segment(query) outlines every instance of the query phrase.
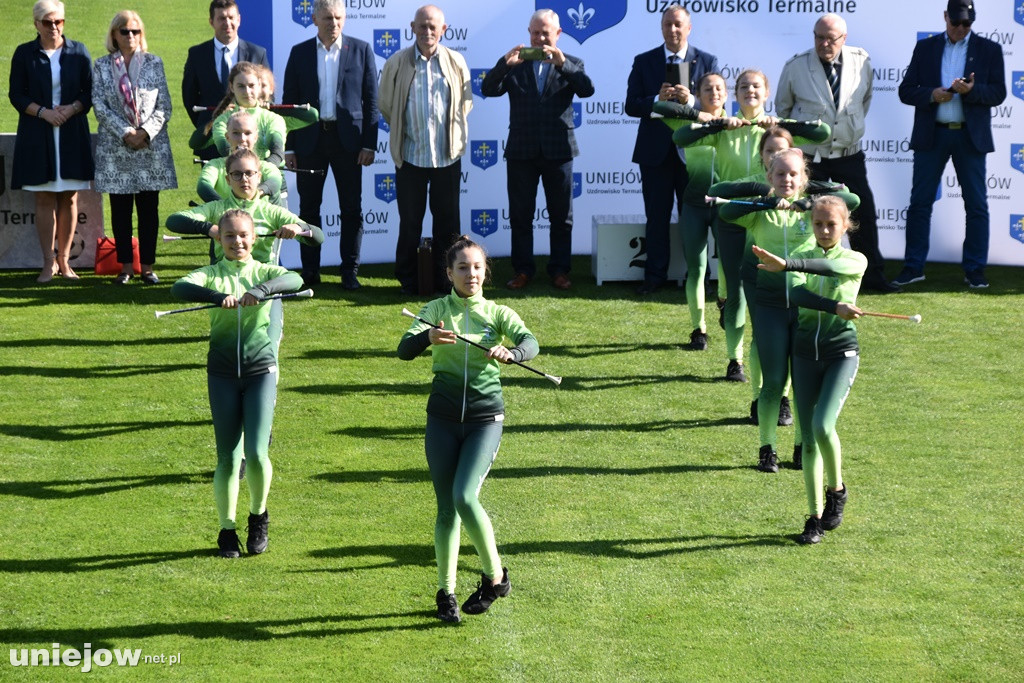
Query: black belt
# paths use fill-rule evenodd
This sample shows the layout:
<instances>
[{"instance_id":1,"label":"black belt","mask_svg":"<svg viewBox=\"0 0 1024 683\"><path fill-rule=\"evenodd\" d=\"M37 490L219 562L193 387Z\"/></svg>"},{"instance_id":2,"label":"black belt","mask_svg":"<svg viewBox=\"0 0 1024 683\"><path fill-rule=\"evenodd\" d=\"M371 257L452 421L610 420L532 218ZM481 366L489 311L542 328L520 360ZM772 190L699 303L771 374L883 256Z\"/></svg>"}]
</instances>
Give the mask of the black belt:
<instances>
[{"instance_id":1,"label":"black belt","mask_svg":"<svg viewBox=\"0 0 1024 683\"><path fill-rule=\"evenodd\" d=\"M331 120L321 120L320 123L321 129L326 130L335 130L337 127L337 121Z\"/></svg>"},{"instance_id":2,"label":"black belt","mask_svg":"<svg viewBox=\"0 0 1024 683\"><path fill-rule=\"evenodd\" d=\"M965 122L935 122L936 127L944 128L953 130L957 130L965 128Z\"/></svg>"}]
</instances>

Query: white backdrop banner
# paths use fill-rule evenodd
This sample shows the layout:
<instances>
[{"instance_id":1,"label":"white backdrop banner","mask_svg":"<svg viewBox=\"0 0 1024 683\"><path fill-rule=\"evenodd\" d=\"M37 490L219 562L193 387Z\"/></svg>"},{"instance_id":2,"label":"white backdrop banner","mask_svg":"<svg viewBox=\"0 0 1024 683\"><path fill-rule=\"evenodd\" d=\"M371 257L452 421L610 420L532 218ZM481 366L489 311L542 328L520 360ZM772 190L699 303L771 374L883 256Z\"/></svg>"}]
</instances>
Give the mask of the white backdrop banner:
<instances>
[{"instance_id":1,"label":"white backdrop banner","mask_svg":"<svg viewBox=\"0 0 1024 683\"><path fill-rule=\"evenodd\" d=\"M662 0L585 0L489 3L453 0L441 4L448 25L443 44L463 54L472 72L476 97L469 120L470 146L463 160L462 231L482 239L493 256L506 256L511 248L503 150L508 128L508 99L480 97L479 83L498 58L514 46L528 42L527 20L536 7L558 10L564 32L557 45L565 52L582 58L597 90L593 97L576 101L576 126L581 155L575 159L573 252L590 253L592 216L603 214L643 213L639 169L631 160L638 121L624 114L626 82L635 55L661 45L660 13L669 3ZM812 47L812 26L824 12L839 12L848 22L848 45L864 47L872 57L875 89L863 145L868 161L869 178L876 198L882 253L888 258L902 260L906 211L910 193L912 153L908 148L914 109L899 102L896 91L918 38L944 30L943 0L682 0L692 16L691 43L716 55L731 91L738 73L749 66L762 69L774 85L784 63L793 55ZM1024 0L987 0L979 5L975 31L1003 46L1008 84L1008 99L991 112L996 151L987 157L991 223L990 263L1024 265L1024 48ZM375 163L364 172L364 263L392 263L398 228L393 166L386 133L381 129ZM413 43L410 25L417 3L392 0L346 0L345 33L372 43L379 71L388 55ZM960 262L964 229L964 209L951 163L944 175L933 218L930 261ZM272 2L274 70L280 87L291 46L316 35L310 21L311 1ZM326 238L323 265L338 264L339 218L333 180L328 178L322 215ZM537 254L547 254L547 216L541 194L535 219ZM298 266L297 248L284 253L285 265ZM290 202L297 213L298 199L293 191ZM429 211L423 234L429 235Z\"/></svg>"}]
</instances>

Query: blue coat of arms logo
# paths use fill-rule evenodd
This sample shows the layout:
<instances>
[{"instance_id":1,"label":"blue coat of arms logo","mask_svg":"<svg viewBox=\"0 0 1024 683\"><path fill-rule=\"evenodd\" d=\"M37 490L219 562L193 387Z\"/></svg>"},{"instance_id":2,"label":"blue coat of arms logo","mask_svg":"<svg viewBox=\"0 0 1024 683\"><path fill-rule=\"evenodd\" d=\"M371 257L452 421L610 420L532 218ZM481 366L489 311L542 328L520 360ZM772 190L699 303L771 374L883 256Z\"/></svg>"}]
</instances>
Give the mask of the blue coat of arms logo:
<instances>
[{"instance_id":1,"label":"blue coat of arms logo","mask_svg":"<svg viewBox=\"0 0 1024 683\"><path fill-rule=\"evenodd\" d=\"M1024 71L1013 71L1011 79L1011 90L1013 95L1023 100L1024 100Z\"/></svg>"},{"instance_id":2,"label":"blue coat of arms logo","mask_svg":"<svg viewBox=\"0 0 1024 683\"><path fill-rule=\"evenodd\" d=\"M496 164L498 155L497 156L498 144L497 140L474 140L470 142L471 162L473 165L485 170L490 167Z\"/></svg>"},{"instance_id":3,"label":"blue coat of arms logo","mask_svg":"<svg viewBox=\"0 0 1024 683\"><path fill-rule=\"evenodd\" d=\"M498 223L498 213L497 209L473 209L471 212L471 231L479 235L485 237L497 231Z\"/></svg>"},{"instance_id":4,"label":"blue coat of arms logo","mask_svg":"<svg viewBox=\"0 0 1024 683\"><path fill-rule=\"evenodd\" d=\"M582 194L582 173L578 172L574 172L572 175L572 198L579 198Z\"/></svg>"},{"instance_id":5,"label":"blue coat of arms logo","mask_svg":"<svg viewBox=\"0 0 1024 683\"><path fill-rule=\"evenodd\" d=\"M1014 18L1017 23L1024 25L1024 0L1017 0L1014 7Z\"/></svg>"},{"instance_id":6,"label":"blue coat of arms logo","mask_svg":"<svg viewBox=\"0 0 1024 683\"><path fill-rule=\"evenodd\" d=\"M1024 173L1024 144L1011 144L1010 149L1010 161L1012 167L1022 173Z\"/></svg>"},{"instance_id":7,"label":"blue coat of arms logo","mask_svg":"<svg viewBox=\"0 0 1024 683\"><path fill-rule=\"evenodd\" d=\"M627 10L626 0L537 0L536 9L549 8L558 14L561 27L564 33L572 36L580 45L588 38L621 22L625 17Z\"/></svg>"},{"instance_id":8,"label":"blue coat of arms logo","mask_svg":"<svg viewBox=\"0 0 1024 683\"><path fill-rule=\"evenodd\" d=\"M470 68L472 90L474 94L482 99L486 99L481 90L482 82L490 69L482 68Z\"/></svg>"},{"instance_id":9,"label":"blue coat of arms logo","mask_svg":"<svg viewBox=\"0 0 1024 683\"><path fill-rule=\"evenodd\" d=\"M388 203L393 201L397 198L396 187L396 179L394 173L386 173L384 174L375 174L374 187L375 196L379 199Z\"/></svg>"},{"instance_id":10,"label":"blue coat of arms logo","mask_svg":"<svg viewBox=\"0 0 1024 683\"><path fill-rule=\"evenodd\" d=\"M578 102L572 102L573 118L573 128L579 128L582 124L582 103Z\"/></svg>"},{"instance_id":11,"label":"blue coat of arms logo","mask_svg":"<svg viewBox=\"0 0 1024 683\"><path fill-rule=\"evenodd\" d=\"M392 29L374 29L373 34L373 49L375 53L386 60L393 54L401 49L401 29L390 28Z\"/></svg>"},{"instance_id":12,"label":"blue coat of arms logo","mask_svg":"<svg viewBox=\"0 0 1024 683\"><path fill-rule=\"evenodd\" d=\"M1010 219L1010 236L1017 241L1024 243L1024 215L1011 214Z\"/></svg>"},{"instance_id":13,"label":"blue coat of arms logo","mask_svg":"<svg viewBox=\"0 0 1024 683\"><path fill-rule=\"evenodd\" d=\"M293 21L304 27L308 27L312 24L313 14L313 6L314 4L312 0L292 0L292 17Z\"/></svg>"}]
</instances>

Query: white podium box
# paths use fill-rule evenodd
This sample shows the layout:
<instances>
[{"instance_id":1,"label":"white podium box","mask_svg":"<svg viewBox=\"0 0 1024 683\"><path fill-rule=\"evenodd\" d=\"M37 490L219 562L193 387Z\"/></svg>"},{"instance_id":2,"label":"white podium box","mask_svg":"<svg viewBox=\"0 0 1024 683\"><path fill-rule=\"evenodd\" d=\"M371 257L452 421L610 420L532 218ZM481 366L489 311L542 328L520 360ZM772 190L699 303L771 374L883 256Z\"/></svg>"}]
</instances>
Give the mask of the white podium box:
<instances>
[{"instance_id":1,"label":"white podium box","mask_svg":"<svg viewBox=\"0 0 1024 683\"><path fill-rule=\"evenodd\" d=\"M599 287L605 281L642 281L644 277L644 268L647 256L646 237L646 220L644 215L595 215L592 220L592 272ZM669 228L670 244L670 256L667 280L675 280L680 288L685 284L686 268L679 228L674 216Z\"/></svg>"}]
</instances>

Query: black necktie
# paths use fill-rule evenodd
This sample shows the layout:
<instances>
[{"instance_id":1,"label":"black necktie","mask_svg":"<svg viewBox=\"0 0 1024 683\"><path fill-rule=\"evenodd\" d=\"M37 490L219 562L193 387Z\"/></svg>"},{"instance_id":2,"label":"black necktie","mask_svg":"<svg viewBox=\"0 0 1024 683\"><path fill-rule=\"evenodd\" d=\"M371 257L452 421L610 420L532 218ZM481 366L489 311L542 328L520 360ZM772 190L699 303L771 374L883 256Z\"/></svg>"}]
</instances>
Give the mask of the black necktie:
<instances>
[{"instance_id":1,"label":"black necktie","mask_svg":"<svg viewBox=\"0 0 1024 683\"><path fill-rule=\"evenodd\" d=\"M839 76L835 63L829 63L828 80L834 103L837 110L839 106L839 95L840 91Z\"/></svg>"},{"instance_id":2,"label":"black necktie","mask_svg":"<svg viewBox=\"0 0 1024 683\"><path fill-rule=\"evenodd\" d=\"M222 56L220 70L220 78L226 89L228 85L229 65L228 60L228 47L222 47Z\"/></svg>"}]
</instances>

